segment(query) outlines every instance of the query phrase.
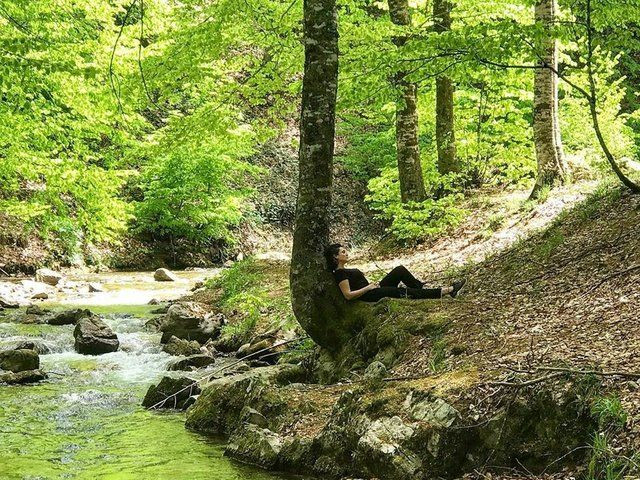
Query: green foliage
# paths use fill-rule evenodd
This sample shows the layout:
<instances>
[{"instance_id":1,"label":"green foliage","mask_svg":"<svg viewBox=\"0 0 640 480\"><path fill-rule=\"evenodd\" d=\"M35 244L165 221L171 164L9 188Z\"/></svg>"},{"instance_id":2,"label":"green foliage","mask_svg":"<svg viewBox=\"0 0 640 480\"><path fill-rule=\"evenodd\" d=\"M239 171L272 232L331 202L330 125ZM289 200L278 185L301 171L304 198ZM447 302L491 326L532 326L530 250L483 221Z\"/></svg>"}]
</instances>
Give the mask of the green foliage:
<instances>
[{"instance_id":1,"label":"green foliage","mask_svg":"<svg viewBox=\"0 0 640 480\"><path fill-rule=\"evenodd\" d=\"M431 347L431 354L429 360L429 366L430 370L434 373L439 373L443 371L446 367L447 347L448 345L446 340L442 336L438 336L433 339Z\"/></svg>"},{"instance_id":2,"label":"green foliage","mask_svg":"<svg viewBox=\"0 0 640 480\"><path fill-rule=\"evenodd\" d=\"M598 419L598 423L601 430L610 429L616 429L623 428L627 421L628 416L621 403L620 399L616 395L610 396L599 397L594 400L591 407L592 414Z\"/></svg>"},{"instance_id":3,"label":"green foliage","mask_svg":"<svg viewBox=\"0 0 640 480\"><path fill-rule=\"evenodd\" d=\"M143 197L136 208L136 222L138 230L149 232L161 237L176 237L199 241L211 239L231 240L229 228L239 223L246 208L244 201L249 192L247 186L250 176L257 173L257 169L239 160L251 153L252 135L248 128L238 127L225 116L215 118L216 123L208 126L209 133L206 137L195 139L183 132L184 143L165 148L162 143L149 149L144 156L151 159L142 169L139 185Z\"/></svg>"},{"instance_id":4,"label":"green foliage","mask_svg":"<svg viewBox=\"0 0 640 480\"><path fill-rule=\"evenodd\" d=\"M223 329L223 336L229 336L236 335L246 339L258 329L267 330L275 328L285 330L294 329L297 325L291 309L288 287L288 277L285 264L263 262L249 258L242 261L234 263L231 268L223 270L220 275L208 281L206 286L211 289L217 289L220 293L218 304L230 321Z\"/></svg>"},{"instance_id":5,"label":"green foliage","mask_svg":"<svg viewBox=\"0 0 640 480\"><path fill-rule=\"evenodd\" d=\"M404 204L400 202L399 186L397 176L397 169L388 168L383 171L381 176L373 179L369 183L370 194L366 197L371 207L376 212L378 217L390 223L389 230L395 238L404 241L415 241L439 234L456 225L461 221L466 212L455 205L462 198L462 194L450 193L438 198L430 198L420 203L412 202ZM435 190L451 192L453 189L449 178L442 178L435 172L435 182L429 185L429 190L434 194Z\"/></svg>"}]
</instances>

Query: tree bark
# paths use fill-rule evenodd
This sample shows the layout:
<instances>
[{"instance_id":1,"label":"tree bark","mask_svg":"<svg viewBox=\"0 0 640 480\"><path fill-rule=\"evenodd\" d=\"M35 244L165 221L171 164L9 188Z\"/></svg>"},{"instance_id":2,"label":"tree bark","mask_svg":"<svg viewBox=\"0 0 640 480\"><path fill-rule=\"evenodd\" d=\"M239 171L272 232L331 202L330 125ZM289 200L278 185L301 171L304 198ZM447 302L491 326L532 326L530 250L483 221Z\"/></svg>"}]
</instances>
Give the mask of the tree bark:
<instances>
[{"instance_id":1,"label":"tree bark","mask_svg":"<svg viewBox=\"0 0 640 480\"><path fill-rule=\"evenodd\" d=\"M323 251L329 240L329 233L335 127L335 111L338 77L338 37L336 0L304 0L304 34L305 58L300 126L299 169L299 181L291 264L290 281L293 311L302 327L316 343L330 350L338 349L345 335L342 327L340 310L345 300L338 297L338 289L324 264Z\"/></svg>"},{"instance_id":2,"label":"tree bark","mask_svg":"<svg viewBox=\"0 0 640 480\"><path fill-rule=\"evenodd\" d=\"M557 42L551 31L557 8L556 0L537 0L535 7L535 22L541 24L546 33L545 39L542 46L543 50L540 56L540 68L535 70L534 85L534 120L533 125L537 164L537 180L530 197L536 198L542 189L565 181L567 169L563 153L559 124L558 103L558 85L556 73L557 67Z\"/></svg>"},{"instance_id":3,"label":"tree bark","mask_svg":"<svg viewBox=\"0 0 640 480\"><path fill-rule=\"evenodd\" d=\"M452 82L447 76L443 75L436 78L436 139L438 159L437 163L439 174L445 174L460 171L456 156L454 120L454 87ZM451 14L452 4L447 0L434 0L433 8L434 30L437 34L451 30Z\"/></svg>"},{"instance_id":4,"label":"tree bark","mask_svg":"<svg viewBox=\"0 0 640 480\"><path fill-rule=\"evenodd\" d=\"M400 71L395 75L394 84L399 91L398 99L396 103L396 139L398 169L402 203L406 203L411 201L420 202L426 199L426 195L420 157L418 137L417 89L416 85L406 80L406 71ZM408 0L388 0L391 21L396 25L408 26L412 23L408 5ZM405 36L400 36L393 39L394 43L400 48L407 40Z\"/></svg>"}]
</instances>

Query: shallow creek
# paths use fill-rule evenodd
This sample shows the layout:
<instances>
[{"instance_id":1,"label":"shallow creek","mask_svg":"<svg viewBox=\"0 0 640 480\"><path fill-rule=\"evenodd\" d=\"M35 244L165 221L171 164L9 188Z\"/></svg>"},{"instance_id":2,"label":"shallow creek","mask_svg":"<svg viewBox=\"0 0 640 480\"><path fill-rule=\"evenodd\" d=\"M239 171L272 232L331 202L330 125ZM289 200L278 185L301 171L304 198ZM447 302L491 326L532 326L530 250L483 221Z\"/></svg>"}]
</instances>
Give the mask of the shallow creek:
<instances>
[{"instance_id":1,"label":"shallow creek","mask_svg":"<svg viewBox=\"0 0 640 480\"><path fill-rule=\"evenodd\" d=\"M166 366L174 358L160 350L159 334L146 330L144 324L151 317L150 310L157 307L145 305L152 298L176 298L197 281L216 272L178 272L181 281L174 284L154 282L150 273L124 273L92 275L73 279L102 282L106 291L102 293L75 295L55 299L59 303L39 304L44 307L58 310L86 306L103 317L120 339L120 351L95 357L76 354L73 348L73 326L25 325L16 321L24 311L0 312L0 350L25 339L38 339L51 348L52 353L40 356L41 369L49 373L49 379L38 385L20 386L0 386L0 480L78 479L149 480L153 479L192 480L281 480L289 477L274 475L234 462L223 456L223 443L189 432L184 427L184 414L148 412L139 406L148 386L167 374Z\"/></svg>"}]
</instances>

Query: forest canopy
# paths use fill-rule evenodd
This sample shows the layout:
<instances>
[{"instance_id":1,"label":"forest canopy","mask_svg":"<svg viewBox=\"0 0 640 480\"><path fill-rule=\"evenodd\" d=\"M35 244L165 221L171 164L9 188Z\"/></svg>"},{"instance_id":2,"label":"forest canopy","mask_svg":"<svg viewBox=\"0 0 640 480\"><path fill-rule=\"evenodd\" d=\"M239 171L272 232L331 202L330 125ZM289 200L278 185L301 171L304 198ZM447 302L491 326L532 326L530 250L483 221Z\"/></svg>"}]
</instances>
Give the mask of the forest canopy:
<instances>
[{"instance_id":1,"label":"forest canopy","mask_svg":"<svg viewBox=\"0 0 640 480\"><path fill-rule=\"evenodd\" d=\"M0 1L0 214L18 224L22 234L38 234L71 259L91 246L117 243L133 235L205 245L218 242L232 244L242 223L270 221L259 206L260 181L275 174L255 160L275 144L295 153L304 57L301 0L186 0L178 3L168 0L58 0L50 2ZM594 0L560 1L551 22L540 21L532 2L460 0L454 3L441 2L439 14L432 2L409 1L401 23L385 1L338 1L340 66L338 86L336 164L367 188L366 203L397 240L413 242L445 230L465 216L459 200L484 186L533 188L540 171L534 131L535 73L551 38L557 45L557 69L551 66L556 79L559 131L570 179L599 178L612 170L601 141L621 168L634 179L640 138L638 5L633 2ZM415 146L423 189L415 198L403 198L397 129L400 118L399 100L415 98ZM592 99L603 138L598 139L589 118ZM448 123L437 112L450 112Z\"/></svg>"}]
</instances>

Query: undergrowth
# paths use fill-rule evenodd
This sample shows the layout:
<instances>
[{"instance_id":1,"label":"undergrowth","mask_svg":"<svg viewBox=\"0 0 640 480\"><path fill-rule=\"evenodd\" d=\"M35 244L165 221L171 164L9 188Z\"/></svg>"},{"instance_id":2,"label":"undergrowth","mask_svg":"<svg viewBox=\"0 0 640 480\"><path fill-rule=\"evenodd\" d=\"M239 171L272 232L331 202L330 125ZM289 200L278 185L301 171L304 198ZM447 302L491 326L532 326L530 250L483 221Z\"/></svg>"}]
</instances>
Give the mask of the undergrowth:
<instances>
[{"instance_id":1,"label":"undergrowth","mask_svg":"<svg viewBox=\"0 0 640 480\"><path fill-rule=\"evenodd\" d=\"M297 325L291 309L288 279L288 265L282 263L262 261L250 258L234 263L231 268L225 270L218 276L208 281L206 287L219 291L218 305L222 312L228 320L222 331L222 336L238 336L248 340L255 333L273 330L287 330L294 329Z\"/></svg>"}]
</instances>

